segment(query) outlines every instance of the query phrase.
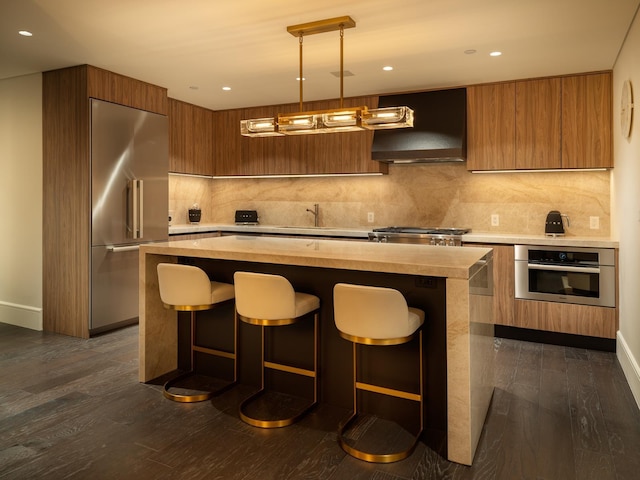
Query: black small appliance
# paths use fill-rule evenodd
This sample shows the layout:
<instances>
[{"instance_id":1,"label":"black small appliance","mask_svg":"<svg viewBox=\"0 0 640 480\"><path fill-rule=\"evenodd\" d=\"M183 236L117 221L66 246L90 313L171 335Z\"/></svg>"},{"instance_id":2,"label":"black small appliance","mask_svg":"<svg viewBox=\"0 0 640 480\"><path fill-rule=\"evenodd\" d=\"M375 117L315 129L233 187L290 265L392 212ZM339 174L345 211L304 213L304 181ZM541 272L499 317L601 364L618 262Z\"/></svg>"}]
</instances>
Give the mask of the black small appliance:
<instances>
[{"instance_id":1,"label":"black small appliance","mask_svg":"<svg viewBox=\"0 0 640 480\"><path fill-rule=\"evenodd\" d=\"M552 236L560 235L564 235L565 233L563 222L562 215L559 211L553 211L548 212L545 223L545 234Z\"/></svg>"},{"instance_id":2,"label":"black small appliance","mask_svg":"<svg viewBox=\"0 0 640 480\"><path fill-rule=\"evenodd\" d=\"M235 224L258 224L258 214L256 210L236 210L235 215Z\"/></svg>"}]
</instances>

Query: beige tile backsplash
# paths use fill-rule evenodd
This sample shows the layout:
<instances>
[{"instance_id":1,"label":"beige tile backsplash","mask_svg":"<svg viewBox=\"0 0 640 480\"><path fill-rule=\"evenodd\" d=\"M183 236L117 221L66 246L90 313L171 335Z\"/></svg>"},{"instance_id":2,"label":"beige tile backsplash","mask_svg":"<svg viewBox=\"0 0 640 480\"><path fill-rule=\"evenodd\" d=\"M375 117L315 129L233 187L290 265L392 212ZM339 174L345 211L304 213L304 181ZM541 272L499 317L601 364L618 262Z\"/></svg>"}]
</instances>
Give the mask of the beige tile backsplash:
<instances>
[{"instance_id":1,"label":"beige tile backsplash","mask_svg":"<svg viewBox=\"0 0 640 480\"><path fill-rule=\"evenodd\" d=\"M170 208L174 213L174 224L188 223L187 211L194 202L202 208L202 223L233 223L235 209L257 209L261 225L313 226L313 215L307 211L317 202L320 206L320 225L330 227L369 227L396 225L458 227L469 227L475 232L515 234L543 234L546 214L550 210L557 210L569 216L570 225L566 230L567 236L609 237L610 233L610 171L587 172L499 173L473 174L467 171L464 164L434 164L428 165L390 166L389 175L368 177L269 178L251 179L210 179L171 175L169 182ZM600 229L590 229L590 216L599 216ZM491 214L499 214L499 226L491 226ZM367 212L374 212L374 223L367 223Z\"/></svg>"}]
</instances>

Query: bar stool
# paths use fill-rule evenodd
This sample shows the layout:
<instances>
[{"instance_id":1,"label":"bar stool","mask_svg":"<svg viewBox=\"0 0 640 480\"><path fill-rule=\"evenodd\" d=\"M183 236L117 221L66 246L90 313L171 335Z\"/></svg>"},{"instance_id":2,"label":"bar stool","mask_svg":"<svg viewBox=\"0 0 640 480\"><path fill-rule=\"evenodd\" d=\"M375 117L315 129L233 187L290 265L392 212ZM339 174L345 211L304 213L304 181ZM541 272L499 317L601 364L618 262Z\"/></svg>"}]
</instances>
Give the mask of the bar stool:
<instances>
[{"instance_id":1,"label":"bar stool","mask_svg":"<svg viewBox=\"0 0 640 480\"><path fill-rule=\"evenodd\" d=\"M356 285L340 283L334 286L334 321L341 337L352 342L353 370L353 411L351 416L338 428L338 443L345 452L354 457L368 462L389 463L405 459L414 451L424 428L423 346L422 329L425 313L421 310L408 307L405 298L399 291L389 288ZM358 405L358 389L385 395L419 402L420 412L420 424L419 431L410 447L402 451L379 454L366 452L348 444L344 437L345 433L359 414ZM357 381L357 344L385 346L405 344L417 336L419 340L419 393L403 391Z\"/></svg>"},{"instance_id":2,"label":"bar stool","mask_svg":"<svg viewBox=\"0 0 640 480\"><path fill-rule=\"evenodd\" d=\"M202 269L193 266L169 263L159 263L157 268L160 296L165 308L180 311L189 311L191 315L191 330L190 351L191 357L190 370L166 382L163 388L163 393L165 397L174 401L185 403L199 402L209 399L236 384L237 380L236 353L237 349L237 325L234 318L234 352L228 352L195 345L196 329L196 312L211 309L219 304L234 298L234 285L212 281ZM228 358L234 360L234 377L232 382L217 390L200 394L188 395L178 394L170 392L170 388L175 386L179 382L194 374L194 363L195 351L220 357Z\"/></svg>"},{"instance_id":3,"label":"bar stool","mask_svg":"<svg viewBox=\"0 0 640 480\"><path fill-rule=\"evenodd\" d=\"M320 302L318 297L310 294L295 292L290 282L285 278L279 275L244 272L235 272L234 277L237 316L243 322L261 327L261 381L260 390L242 402L239 409L240 419L253 426L263 428L274 428L287 426L296 422L317 405L318 391L318 314ZM256 399L265 393L265 372L266 368L313 378L313 402L291 417L268 420L253 417L246 413L246 407ZM285 326L295 324L308 314L314 312L314 349L313 370L273 362L265 360L265 327Z\"/></svg>"}]
</instances>

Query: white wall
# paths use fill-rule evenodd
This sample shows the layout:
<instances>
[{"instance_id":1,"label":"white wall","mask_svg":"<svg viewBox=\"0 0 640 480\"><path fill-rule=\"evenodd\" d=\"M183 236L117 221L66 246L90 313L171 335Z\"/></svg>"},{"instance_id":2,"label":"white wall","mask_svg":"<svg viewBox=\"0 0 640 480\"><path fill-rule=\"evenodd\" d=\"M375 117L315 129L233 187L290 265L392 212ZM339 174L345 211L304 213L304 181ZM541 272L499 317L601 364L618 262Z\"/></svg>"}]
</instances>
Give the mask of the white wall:
<instances>
[{"instance_id":1,"label":"white wall","mask_svg":"<svg viewBox=\"0 0 640 480\"><path fill-rule=\"evenodd\" d=\"M614 123L613 127L615 164L612 182L613 222L613 235L620 239L620 255L619 259L620 325L617 340L617 354L638 405L640 406L640 318L640 60L640 16L637 14L614 68ZM622 85L625 80L631 81L636 104L631 135L627 140L621 133L620 120L620 102Z\"/></svg>"},{"instance_id":2,"label":"white wall","mask_svg":"<svg viewBox=\"0 0 640 480\"><path fill-rule=\"evenodd\" d=\"M0 322L8 323L42 331L42 74L35 74L0 81Z\"/></svg>"}]
</instances>

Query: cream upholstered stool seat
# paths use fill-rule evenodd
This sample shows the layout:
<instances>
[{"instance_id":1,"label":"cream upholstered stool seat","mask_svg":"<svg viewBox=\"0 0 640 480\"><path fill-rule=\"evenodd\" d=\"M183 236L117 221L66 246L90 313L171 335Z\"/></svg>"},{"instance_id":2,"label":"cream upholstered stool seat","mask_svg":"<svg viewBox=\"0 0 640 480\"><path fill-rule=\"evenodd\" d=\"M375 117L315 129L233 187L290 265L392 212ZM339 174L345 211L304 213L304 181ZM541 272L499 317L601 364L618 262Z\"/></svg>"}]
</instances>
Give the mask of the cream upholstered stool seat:
<instances>
[{"instance_id":1,"label":"cream upholstered stool seat","mask_svg":"<svg viewBox=\"0 0 640 480\"><path fill-rule=\"evenodd\" d=\"M334 321L341 337L352 342L353 370L353 413L338 429L338 442L344 451L356 458L370 462L387 463L398 461L408 457L415 449L424 428L423 344L422 327L425 315L422 310L408 307L405 298L399 291L390 288L356 285L340 283L334 286ZM420 421L419 430L410 446L402 451L387 453L369 453L348 444L344 435L358 415L358 389L418 402L420 410ZM408 342L417 336L419 340L419 393L403 391L358 381L358 366L357 344L374 345L400 345Z\"/></svg>"},{"instance_id":2,"label":"cream upholstered stool seat","mask_svg":"<svg viewBox=\"0 0 640 480\"><path fill-rule=\"evenodd\" d=\"M318 316L320 301L318 297L307 293L296 292L290 282L282 276L278 275L247 272L235 272L234 279L237 317L243 322L261 327L261 383L259 391L242 402L239 409L240 418L248 424L263 428L274 428L287 426L299 420L311 409L317 405L318 389ZM266 368L313 378L313 401L292 417L272 419L263 419L247 414L248 405L265 393L265 372ZM306 369L265 360L265 327L285 326L295 324L310 313L314 313L313 370Z\"/></svg>"},{"instance_id":3,"label":"cream upholstered stool seat","mask_svg":"<svg viewBox=\"0 0 640 480\"><path fill-rule=\"evenodd\" d=\"M190 403L206 400L226 390L236 383L237 379L236 352L237 348L237 325L234 325L234 352L229 352L212 349L196 345L196 312L210 309L219 304L234 299L235 291L232 284L211 281L205 272L200 268L193 266L169 263L159 263L157 268L160 296L165 308L181 311L191 311L191 339L190 346L191 362L189 371L174 378L165 383L163 390L165 397L178 402ZM179 382L194 374L195 351L211 355L232 359L234 363L234 377L232 382L217 390L193 395L173 393L169 390Z\"/></svg>"}]
</instances>

